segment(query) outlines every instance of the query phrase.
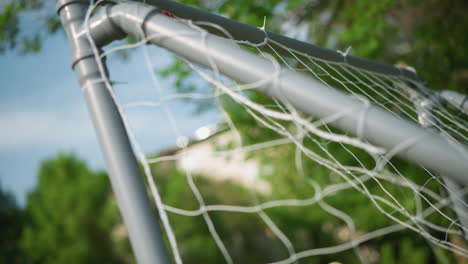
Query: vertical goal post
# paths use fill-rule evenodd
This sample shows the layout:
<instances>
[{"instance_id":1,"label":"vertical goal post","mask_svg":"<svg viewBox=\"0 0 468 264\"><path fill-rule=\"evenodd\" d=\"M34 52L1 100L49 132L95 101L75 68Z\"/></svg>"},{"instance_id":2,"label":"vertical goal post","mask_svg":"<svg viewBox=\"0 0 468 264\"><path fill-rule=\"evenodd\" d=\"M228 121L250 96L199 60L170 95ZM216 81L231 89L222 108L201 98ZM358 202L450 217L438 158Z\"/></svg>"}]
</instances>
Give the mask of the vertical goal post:
<instances>
[{"instance_id":1,"label":"vertical goal post","mask_svg":"<svg viewBox=\"0 0 468 264\"><path fill-rule=\"evenodd\" d=\"M137 161L134 155L124 123L117 107L102 76L107 74L107 69L100 68L95 56L92 44L84 34L84 23L90 1L60 0L57 4L57 9L72 48L73 58L72 66L79 79L87 104L104 156L113 190L126 227L128 231L131 245L138 263L170 263L167 251L163 241L163 236L155 216L140 173Z\"/></svg>"},{"instance_id":2,"label":"vertical goal post","mask_svg":"<svg viewBox=\"0 0 468 264\"><path fill-rule=\"evenodd\" d=\"M240 49L229 39L199 31L163 13L153 5L183 18L206 21L218 24L236 39L259 43L267 37L277 43L319 58L338 63L344 62L356 68L381 74L398 76L407 80L409 85L424 97L430 92L417 84L419 78L413 71L350 56L291 39L207 13L166 0L154 0L129 2L117 1L104 5L91 15L88 9L91 1L81 0L57 0L57 7L72 50L72 66L79 79L105 158L111 181L138 263L170 263L168 251L164 244L164 237L152 208L126 129L126 125L110 91L112 85L108 82L105 61L100 58L101 47L129 35L166 49L194 63L207 67L216 65L219 72L241 83L256 84L256 90L281 101L287 102L304 112L320 119L325 119L335 115L341 117L326 124L356 136L377 147L370 151L394 151L397 155L458 183L468 185L468 146L447 140L440 134L400 118L379 107L325 85L305 75L280 66L265 58ZM440 94L440 103L450 103L462 111L466 111L468 104L464 95L446 92ZM360 142L346 142L364 148L369 146ZM165 217L161 212L162 208L158 208L161 218Z\"/></svg>"}]
</instances>

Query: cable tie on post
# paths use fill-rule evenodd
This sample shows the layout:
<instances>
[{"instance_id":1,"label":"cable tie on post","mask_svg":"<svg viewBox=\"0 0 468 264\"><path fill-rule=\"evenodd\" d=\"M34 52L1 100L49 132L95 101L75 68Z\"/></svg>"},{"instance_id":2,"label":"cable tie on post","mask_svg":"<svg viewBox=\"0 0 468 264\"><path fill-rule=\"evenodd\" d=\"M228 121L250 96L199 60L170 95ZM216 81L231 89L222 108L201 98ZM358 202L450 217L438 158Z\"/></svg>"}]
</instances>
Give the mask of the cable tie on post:
<instances>
[{"instance_id":1,"label":"cable tie on post","mask_svg":"<svg viewBox=\"0 0 468 264\"><path fill-rule=\"evenodd\" d=\"M90 4L90 0L58 0L56 4L57 15L60 15L60 11L66 6L72 4L80 3L88 5Z\"/></svg>"},{"instance_id":2,"label":"cable tie on post","mask_svg":"<svg viewBox=\"0 0 468 264\"><path fill-rule=\"evenodd\" d=\"M163 11L162 13L166 16L172 18L177 18L175 15L167 11Z\"/></svg>"}]
</instances>

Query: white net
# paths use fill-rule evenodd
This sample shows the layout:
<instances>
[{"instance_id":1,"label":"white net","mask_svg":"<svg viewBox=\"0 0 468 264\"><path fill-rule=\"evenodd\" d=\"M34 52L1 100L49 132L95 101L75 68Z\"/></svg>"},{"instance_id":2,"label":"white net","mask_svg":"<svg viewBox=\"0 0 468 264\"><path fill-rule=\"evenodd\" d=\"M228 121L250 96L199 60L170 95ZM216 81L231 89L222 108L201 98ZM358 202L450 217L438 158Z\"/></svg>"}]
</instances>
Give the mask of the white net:
<instances>
[{"instance_id":1,"label":"white net","mask_svg":"<svg viewBox=\"0 0 468 264\"><path fill-rule=\"evenodd\" d=\"M288 102L270 98L257 92L258 83L239 83L221 74L216 64L202 67L178 57L173 67L165 71L166 80L160 80L158 63L164 51L144 44L159 36L144 36L141 41L113 46L97 57L97 61L123 50L134 50L142 60L138 72L146 74L146 85L139 79L116 76L111 81L104 76L125 121L136 154L143 168L148 186L156 205L172 256L176 263L329 263L335 261L346 263L396 263L403 259L410 264L413 260L438 263L451 263L456 260L463 261L468 252L463 236L464 228L461 219L466 218L466 206L463 197L467 190L461 186L451 198L445 179L420 166L405 161L397 156L411 141L389 150L371 144L361 138L333 128L327 124L344 117L339 113L322 119L303 113ZM232 40L236 45L270 61L275 65L305 74L333 89L339 89L369 104L377 105L403 119L416 123L420 122L416 107L423 100L413 89L423 84L404 77L381 74L359 69L348 64L325 61L298 52L267 38L261 44ZM438 105L435 101L436 106L429 124L453 143L467 144L468 128L466 115ZM219 26L171 18L204 33L200 25L221 30ZM164 139L174 146L155 155L154 145ZM184 113L187 105L205 108L205 114ZM221 121L214 125L205 125L214 116L221 116ZM171 133L165 137L157 132L169 126ZM177 89L164 87L168 80L177 85ZM265 76L265 82L271 81L278 73ZM454 210L454 201L462 206L462 210ZM142 132L138 124L143 125L150 133ZM361 119L365 122L365 112Z\"/></svg>"}]
</instances>

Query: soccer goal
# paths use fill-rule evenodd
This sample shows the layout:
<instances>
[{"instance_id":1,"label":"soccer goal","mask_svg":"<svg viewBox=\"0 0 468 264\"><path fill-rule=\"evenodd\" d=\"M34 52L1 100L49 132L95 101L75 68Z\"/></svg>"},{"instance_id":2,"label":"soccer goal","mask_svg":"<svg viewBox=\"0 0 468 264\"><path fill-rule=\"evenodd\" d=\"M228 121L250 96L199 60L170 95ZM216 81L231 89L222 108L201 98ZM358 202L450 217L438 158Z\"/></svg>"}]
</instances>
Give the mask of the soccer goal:
<instances>
[{"instance_id":1,"label":"soccer goal","mask_svg":"<svg viewBox=\"0 0 468 264\"><path fill-rule=\"evenodd\" d=\"M128 1L97 1L57 0L57 8L72 49L72 66L78 77L105 157L112 185L138 263L201 263L207 259L229 263L380 263L413 255L421 255L445 263L467 258L468 206L466 198L468 179L468 107L467 96L451 91L427 89L414 70L375 62L351 56L346 52L332 51L269 32L263 27L253 27L166 0ZM143 54L142 69L148 76L146 86L154 92L151 97L144 94L130 101L119 98L119 91L128 90L138 92L137 85L113 78L105 59L122 50L137 50ZM141 108L153 128L170 127L176 148L158 154L149 151L135 130L131 112ZM217 125L200 127L191 139L181 132L188 117L180 121L173 104L182 103L209 107L223 118ZM159 76L153 72L158 62L147 43L165 50L176 56L179 86L186 89L163 90ZM128 36L136 40L131 43L115 42ZM163 122L151 118L156 111L163 116ZM151 140L162 140L154 132Z\"/></svg>"}]
</instances>

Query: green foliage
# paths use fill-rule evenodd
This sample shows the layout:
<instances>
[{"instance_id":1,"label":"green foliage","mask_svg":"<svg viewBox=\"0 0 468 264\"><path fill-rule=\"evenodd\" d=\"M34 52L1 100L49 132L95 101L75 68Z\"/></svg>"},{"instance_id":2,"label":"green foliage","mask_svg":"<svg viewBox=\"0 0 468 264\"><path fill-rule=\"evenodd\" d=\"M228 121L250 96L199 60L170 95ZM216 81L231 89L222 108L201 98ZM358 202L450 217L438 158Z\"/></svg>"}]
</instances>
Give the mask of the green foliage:
<instances>
[{"instance_id":1,"label":"green foliage","mask_svg":"<svg viewBox=\"0 0 468 264\"><path fill-rule=\"evenodd\" d=\"M0 54L10 50L18 50L21 54L34 53L40 51L43 39L49 34L57 32L60 28L60 22L54 11L51 7L53 6L42 0L7 0L0 8ZM37 23L24 23L26 17L37 19Z\"/></svg>"},{"instance_id":2,"label":"green foliage","mask_svg":"<svg viewBox=\"0 0 468 264\"><path fill-rule=\"evenodd\" d=\"M0 184L0 256L0 264L15 264L26 263L27 258L23 256L19 243L19 242L24 220L24 215L21 209L17 206L13 196L9 193L3 190Z\"/></svg>"},{"instance_id":3,"label":"green foliage","mask_svg":"<svg viewBox=\"0 0 468 264\"><path fill-rule=\"evenodd\" d=\"M451 89L467 92L468 79L466 73L468 69L468 55L463 49L468 43L468 36L463 32L468 24L465 14L468 9L468 2L460 0L446 1L431 0L427 1L400 1L394 0L376 1L371 4L367 0L362 1L355 1L344 8L341 16L334 24L345 23L345 29L338 36L343 46L352 46L352 54L389 63L401 63L409 65L416 69L422 80L427 81L428 87L436 90Z\"/></svg>"},{"instance_id":4,"label":"green foliage","mask_svg":"<svg viewBox=\"0 0 468 264\"><path fill-rule=\"evenodd\" d=\"M229 251L235 263L264 263L287 257L286 252L280 243L272 237L265 225L257 216L242 213L210 212L209 214L216 228L217 232ZM203 216L182 216L170 213L170 221L178 241L178 244L184 263L225 263L224 259L207 228L207 225ZM164 162L152 167L153 175L157 181L157 185L165 204L187 210L195 210L199 207L197 199L189 188L187 175L183 172L177 170L173 163ZM240 205L252 205L252 198L251 191L231 181L214 181L194 174L195 183L207 204Z\"/></svg>"},{"instance_id":5,"label":"green foliage","mask_svg":"<svg viewBox=\"0 0 468 264\"><path fill-rule=\"evenodd\" d=\"M354 48L353 52L357 55L366 58L374 58L381 54L386 46L394 44L394 43L389 42L388 36L393 36L395 32L389 32L386 14L390 8L396 4L396 0L387 0L377 1L371 4L366 0L359 0L354 2L352 8L348 8L344 9L343 16L348 26L344 32L339 36L343 44L351 46Z\"/></svg>"},{"instance_id":6,"label":"green foliage","mask_svg":"<svg viewBox=\"0 0 468 264\"><path fill-rule=\"evenodd\" d=\"M128 249L126 240L113 236L121 223L116 206L111 194L108 180L105 174L90 171L84 163L71 156L61 155L54 159L46 161L42 164L39 174L37 190L29 194L26 210L27 219L21 239L21 245L25 253L36 263L125 263L125 253ZM117 252L119 248L122 252Z\"/></svg>"}]
</instances>

